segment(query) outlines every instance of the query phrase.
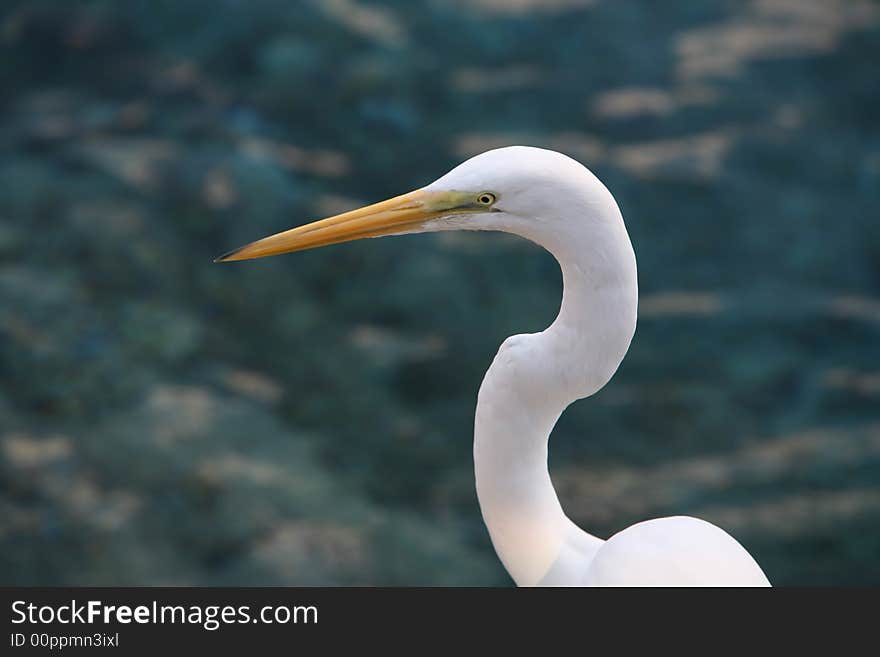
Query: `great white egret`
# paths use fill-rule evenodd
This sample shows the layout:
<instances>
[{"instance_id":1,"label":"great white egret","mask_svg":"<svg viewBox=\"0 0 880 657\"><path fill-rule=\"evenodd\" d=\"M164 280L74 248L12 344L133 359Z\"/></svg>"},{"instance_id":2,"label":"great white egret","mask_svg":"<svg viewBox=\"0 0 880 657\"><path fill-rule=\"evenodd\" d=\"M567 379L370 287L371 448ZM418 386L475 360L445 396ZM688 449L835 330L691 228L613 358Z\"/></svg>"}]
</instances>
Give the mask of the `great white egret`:
<instances>
[{"instance_id":1,"label":"great white egret","mask_svg":"<svg viewBox=\"0 0 880 657\"><path fill-rule=\"evenodd\" d=\"M564 288L559 315L544 332L509 336L500 347L480 386L475 418L474 453L476 488L481 511L497 554L517 585L658 585L769 586L767 578L750 554L727 532L703 520L682 516L654 519L635 524L604 540L581 530L565 515L551 481L547 465L549 435L564 409L574 401L594 394L610 380L628 350L637 323L637 274L635 257L620 210L608 189L584 166L559 152L513 145L476 155L423 189L269 236L221 256L218 261L245 260L371 237L448 230L495 230L515 234L537 243L555 256L561 268Z\"/></svg>"}]
</instances>

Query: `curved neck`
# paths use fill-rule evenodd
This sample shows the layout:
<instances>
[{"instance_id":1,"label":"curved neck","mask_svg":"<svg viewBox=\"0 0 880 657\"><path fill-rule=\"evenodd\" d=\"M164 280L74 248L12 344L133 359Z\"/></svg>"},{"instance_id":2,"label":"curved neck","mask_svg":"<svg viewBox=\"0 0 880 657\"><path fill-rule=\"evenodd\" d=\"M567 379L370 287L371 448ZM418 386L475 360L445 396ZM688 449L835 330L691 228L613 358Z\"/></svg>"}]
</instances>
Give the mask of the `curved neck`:
<instances>
[{"instance_id":1,"label":"curved neck","mask_svg":"<svg viewBox=\"0 0 880 657\"><path fill-rule=\"evenodd\" d=\"M541 333L513 336L502 344L481 385L476 412L474 452L476 485L481 511L498 555L517 585L574 584L581 578L602 541L576 527L564 514L550 479L547 462L549 436L559 416L571 402L595 393L612 377L627 350L635 330L637 297L636 265L630 241L616 206L606 208L606 216L572 226L568 232L545 236L518 229L517 233L542 245L555 256L562 270L564 290L560 311L554 323Z\"/></svg>"}]
</instances>

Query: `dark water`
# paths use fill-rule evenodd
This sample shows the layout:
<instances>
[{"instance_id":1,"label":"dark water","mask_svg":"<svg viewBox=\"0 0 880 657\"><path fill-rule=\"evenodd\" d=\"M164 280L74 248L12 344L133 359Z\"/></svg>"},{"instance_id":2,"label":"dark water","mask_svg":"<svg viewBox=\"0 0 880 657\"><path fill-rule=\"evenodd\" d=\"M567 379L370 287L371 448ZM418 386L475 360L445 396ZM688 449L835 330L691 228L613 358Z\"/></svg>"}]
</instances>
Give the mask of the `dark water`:
<instances>
[{"instance_id":1,"label":"dark water","mask_svg":"<svg viewBox=\"0 0 880 657\"><path fill-rule=\"evenodd\" d=\"M505 335L543 329L558 309L560 277L552 258L526 242L495 235L416 236L360 243L240 265L212 265L212 257L261 235L425 184L467 156L497 145L525 143L563 150L591 167L618 197L638 255L642 305L636 340L618 375L602 393L569 409L551 439L554 481L572 518L602 536L651 516L687 513L718 523L744 542L776 584L880 584L880 97L880 4L866 0L776 0L661 3L563 0L473 0L418 2L236 0L47 2L4 2L0 20L0 575L4 584L505 584L474 501L470 450L474 400L481 376Z\"/></svg>"}]
</instances>

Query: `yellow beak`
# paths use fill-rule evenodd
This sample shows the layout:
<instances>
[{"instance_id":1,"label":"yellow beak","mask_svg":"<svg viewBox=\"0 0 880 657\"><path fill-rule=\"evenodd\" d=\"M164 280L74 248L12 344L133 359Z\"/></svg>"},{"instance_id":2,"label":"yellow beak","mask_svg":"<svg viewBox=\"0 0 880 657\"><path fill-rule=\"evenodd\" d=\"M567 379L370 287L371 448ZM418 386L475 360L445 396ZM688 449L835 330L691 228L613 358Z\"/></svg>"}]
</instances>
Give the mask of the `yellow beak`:
<instances>
[{"instance_id":1,"label":"yellow beak","mask_svg":"<svg viewBox=\"0 0 880 657\"><path fill-rule=\"evenodd\" d=\"M284 231L259 240L220 256L215 262L239 261L303 250L365 238L393 234L417 228L432 219L452 214L480 212L489 209L477 203L473 194L464 192L418 190L394 198Z\"/></svg>"}]
</instances>

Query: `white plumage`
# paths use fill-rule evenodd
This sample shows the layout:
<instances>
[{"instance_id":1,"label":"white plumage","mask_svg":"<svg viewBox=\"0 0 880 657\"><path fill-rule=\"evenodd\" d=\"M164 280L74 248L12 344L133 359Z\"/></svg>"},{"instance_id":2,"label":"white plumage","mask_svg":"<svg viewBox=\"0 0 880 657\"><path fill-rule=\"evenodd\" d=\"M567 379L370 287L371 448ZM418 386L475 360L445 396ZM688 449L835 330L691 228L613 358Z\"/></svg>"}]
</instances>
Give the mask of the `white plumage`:
<instances>
[{"instance_id":1,"label":"white plumage","mask_svg":"<svg viewBox=\"0 0 880 657\"><path fill-rule=\"evenodd\" d=\"M482 514L499 557L517 585L655 585L766 586L770 584L757 563L735 539L710 523L690 517L670 517L639 522L604 541L577 527L563 512L547 468L548 440L557 419L571 402L594 394L610 380L629 347L636 328L638 287L635 256L619 208L607 188L581 164L559 153L530 147L507 147L477 155L419 191L271 236L224 256L222 260L247 259L367 237L444 230L496 230L515 234L537 243L553 254L561 266L564 290L559 314L550 327L540 333L512 336L503 342L480 387L475 420L474 452L476 487Z\"/></svg>"}]
</instances>

